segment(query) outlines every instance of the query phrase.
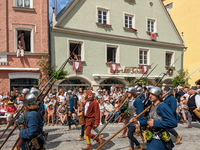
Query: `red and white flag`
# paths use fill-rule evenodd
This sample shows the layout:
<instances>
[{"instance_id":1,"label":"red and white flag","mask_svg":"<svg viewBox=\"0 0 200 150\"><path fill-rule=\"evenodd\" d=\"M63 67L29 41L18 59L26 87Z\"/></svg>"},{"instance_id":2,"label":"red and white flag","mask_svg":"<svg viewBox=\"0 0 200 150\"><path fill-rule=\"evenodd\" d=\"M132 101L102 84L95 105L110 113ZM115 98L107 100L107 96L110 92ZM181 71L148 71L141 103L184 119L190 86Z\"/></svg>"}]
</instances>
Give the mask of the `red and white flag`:
<instances>
[{"instance_id":1,"label":"red and white flag","mask_svg":"<svg viewBox=\"0 0 200 150\"><path fill-rule=\"evenodd\" d=\"M148 66L147 65L143 65L142 68L142 72L143 74L147 74L148 72Z\"/></svg>"},{"instance_id":2,"label":"red and white flag","mask_svg":"<svg viewBox=\"0 0 200 150\"><path fill-rule=\"evenodd\" d=\"M117 64L115 64L111 63L110 66L110 72L113 73L117 73Z\"/></svg>"},{"instance_id":3,"label":"red and white flag","mask_svg":"<svg viewBox=\"0 0 200 150\"><path fill-rule=\"evenodd\" d=\"M172 68L168 74L170 75L173 74L173 70ZM169 68L168 67L168 69L169 69Z\"/></svg>"},{"instance_id":4,"label":"red and white flag","mask_svg":"<svg viewBox=\"0 0 200 150\"><path fill-rule=\"evenodd\" d=\"M73 70L77 71L81 71L81 62L73 61Z\"/></svg>"},{"instance_id":5,"label":"red and white flag","mask_svg":"<svg viewBox=\"0 0 200 150\"><path fill-rule=\"evenodd\" d=\"M156 33L154 33L150 32L151 38L151 40L156 41Z\"/></svg>"}]
</instances>

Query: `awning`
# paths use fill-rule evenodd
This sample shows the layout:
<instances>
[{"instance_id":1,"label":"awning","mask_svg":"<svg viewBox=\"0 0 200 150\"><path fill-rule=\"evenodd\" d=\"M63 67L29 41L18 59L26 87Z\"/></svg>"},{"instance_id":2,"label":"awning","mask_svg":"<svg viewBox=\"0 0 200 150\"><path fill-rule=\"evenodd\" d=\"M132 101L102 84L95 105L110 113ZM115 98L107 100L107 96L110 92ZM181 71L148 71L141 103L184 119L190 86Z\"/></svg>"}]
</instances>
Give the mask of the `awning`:
<instances>
[{"instance_id":1,"label":"awning","mask_svg":"<svg viewBox=\"0 0 200 150\"><path fill-rule=\"evenodd\" d=\"M93 77L140 77L143 75L119 75L111 74L113 75L101 74L93 74ZM154 76L148 76L148 78L155 78L159 76L159 77L163 77L162 76L156 75ZM145 76L144 75L144 77L145 77Z\"/></svg>"},{"instance_id":2,"label":"awning","mask_svg":"<svg viewBox=\"0 0 200 150\"><path fill-rule=\"evenodd\" d=\"M4 70L17 71L39 71L39 68L0 68L0 70Z\"/></svg>"}]
</instances>

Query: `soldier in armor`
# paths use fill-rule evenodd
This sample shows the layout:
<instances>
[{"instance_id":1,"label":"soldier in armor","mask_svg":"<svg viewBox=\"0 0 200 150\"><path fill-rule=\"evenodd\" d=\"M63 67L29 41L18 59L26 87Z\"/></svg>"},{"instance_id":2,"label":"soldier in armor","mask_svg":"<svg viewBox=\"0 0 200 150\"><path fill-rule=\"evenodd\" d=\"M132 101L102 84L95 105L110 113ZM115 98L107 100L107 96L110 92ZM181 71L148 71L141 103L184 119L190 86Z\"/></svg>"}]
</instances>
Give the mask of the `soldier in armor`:
<instances>
[{"instance_id":1,"label":"soldier in armor","mask_svg":"<svg viewBox=\"0 0 200 150\"><path fill-rule=\"evenodd\" d=\"M142 101L138 98L137 97L137 93L136 93L137 91L135 87L129 87L127 93L128 99L129 97L128 104L128 109L129 113L127 117L127 123L133 119L135 117L143 111L143 106ZM134 134L136 128L138 128L138 125L132 124L131 123L128 127L128 131L129 145L130 143L129 148L129 150L134 150L134 142L136 145L138 150L142 150L143 148L143 147L133 135L133 132ZM143 114L142 116L137 119L139 120L143 118Z\"/></svg>"},{"instance_id":2,"label":"soldier in armor","mask_svg":"<svg viewBox=\"0 0 200 150\"><path fill-rule=\"evenodd\" d=\"M175 118L176 118L177 114L176 112L177 106L177 102L176 98L172 95L172 92L171 93L167 94L165 98L164 97L164 102L170 107L173 113ZM171 134L175 136L176 140L175 144L181 143L180 142L182 138L173 128L167 130L171 133ZM163 90L163 94L165 94L171 90L172 91L171 88L169 86L165 86Z\"/></svg>"},{"instance_id":3,"label":"soldier in armor","mask_svg":"<svg viewBox=\"0 0 200 150\"><path fill-rule=\"evenodd\" d=\"M43 150L44 148L45 141L42 135L43 128L43 124L42 119L39 112L38 111L39 106L37 104L37 100L35 96L35 95L30 93L30 94L27 95L24 101L24 105L26 110L26 112L19 120L23 119L22 123L24 127L20 132L19 134L19 138L22 139L20 146L22 150L26 150L28 146L30 148L28 149L39 150ZM18 121L17 122L16 120L15 125L18 125Z\"/></svg>"},{"instance_id":4,"label":"soldier in armor","mask_svg":"<svg viewBox=\"0 0 200 150\"><path fill-rule=\"evenodd\" d=\"M163 99L161 93L161 89L157 87L154 87L150 89L150 94L149 96L150 100L153 104L151 108L150 112L147 118L142 120L131 120L132 122L141 126L143 126L147 125L148 130L146 134L147 144L147 150L172 150L172 149L174 146L172 142L168 133L167 134L167 129L177 127L177 122L172 111L168 106L167 104L163 102Z\"/></svg>"}]
</instances>

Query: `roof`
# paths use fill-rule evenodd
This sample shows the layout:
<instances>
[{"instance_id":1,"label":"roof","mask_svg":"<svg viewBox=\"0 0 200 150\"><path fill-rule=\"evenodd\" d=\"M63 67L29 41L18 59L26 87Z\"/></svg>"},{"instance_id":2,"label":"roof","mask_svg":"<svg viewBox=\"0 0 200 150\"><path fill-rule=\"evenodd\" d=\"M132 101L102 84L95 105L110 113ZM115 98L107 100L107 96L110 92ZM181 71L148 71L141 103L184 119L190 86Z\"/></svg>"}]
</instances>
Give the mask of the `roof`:
<instances>
[{"instance_id":1,"label":"roof","mask_svg":"<svg viewBox=\"0 0 200 150\"><path fill-rule=\"evenodd\" d=\"M60 20L60 19L67 11L73 4L76 0L69 0L69 1L65 7L58 13L56 17L56 21Z\"/></svg>"}]
</instances>

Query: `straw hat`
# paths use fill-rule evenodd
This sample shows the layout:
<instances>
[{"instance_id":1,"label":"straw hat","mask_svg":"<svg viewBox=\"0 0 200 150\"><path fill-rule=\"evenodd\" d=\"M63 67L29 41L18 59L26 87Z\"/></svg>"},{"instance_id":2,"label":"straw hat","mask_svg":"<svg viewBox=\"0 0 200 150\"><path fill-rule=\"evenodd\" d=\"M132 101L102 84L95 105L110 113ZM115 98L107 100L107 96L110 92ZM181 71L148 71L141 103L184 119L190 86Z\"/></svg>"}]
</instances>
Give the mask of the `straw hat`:
<instances>
[{"instance_id":1,"label":"straw hat","mask_svg":"<svg viewBox=\"0 0 200 150\"><path fill-rule=\"evenodd\" d=\"M109 101L108 97L107 99L106 97L104 101Z\"/></svg>"},{"instance_id":2,"label":"straw hat","mask_svg":"<svg viewBox=\"0 0 200 150\"><path fill-rule=\"evenodd\" d=\"M49 102L48 107L52 105L53 107L53 105L54 104L50 103Z\"/></svg>"},{"instance_id":3,"label":"straw hat","mask_svg":"<svg viewBox=\"0 0 200 150\"><path fill-rule=\"evenodd\" d=\"M9 101L8 100L8 105L11 104L13 104L13 102Z\"/></svg>"}]
</instances>

